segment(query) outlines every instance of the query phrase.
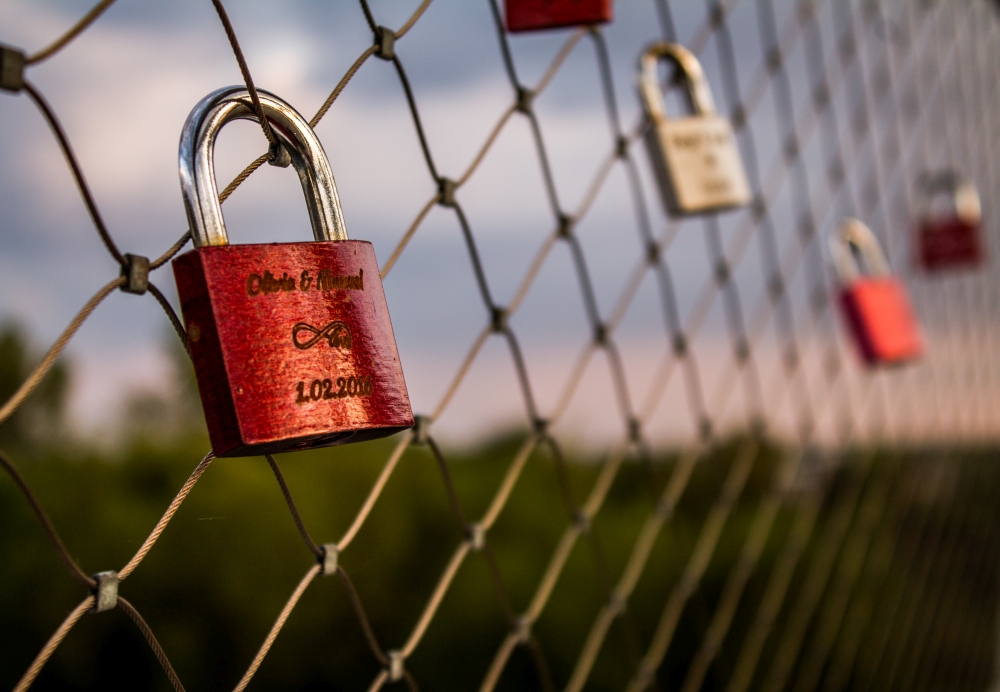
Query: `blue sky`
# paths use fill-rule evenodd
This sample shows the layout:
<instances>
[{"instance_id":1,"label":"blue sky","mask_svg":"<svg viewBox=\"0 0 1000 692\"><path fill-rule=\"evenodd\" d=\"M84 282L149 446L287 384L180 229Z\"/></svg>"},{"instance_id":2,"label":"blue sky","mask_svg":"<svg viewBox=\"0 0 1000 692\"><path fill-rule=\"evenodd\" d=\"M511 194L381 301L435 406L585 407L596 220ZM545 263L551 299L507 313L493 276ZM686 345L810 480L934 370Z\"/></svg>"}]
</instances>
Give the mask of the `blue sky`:
<instances>
[{"instance_id":1,"label":"blue sky","mask_svg":"<svg viewBox=\"0 0 1000 692\"><path fill-rule=\"evenodd\" d=\"M62 120L111 231L124 251L156 256L186 229L177 174L177 140L186 115L202 96L219 87L240 82L240 73L210 2L202 0L145 3L122 0L58 56L28 71ZM47 346L94 291L117 273L99 242L56 144L35 107L25 96L0 94L0 158L15 165L0 166L0 316L18 318ZM390 64L372 58L363 66L317 129L332 164L351 237L370 240L383 263L435 188L425 166L400 84ZM397 48L412 83L435 162L443 175L457 177L512 100L487 2L437 0ZM435 208L384 283L415 411L431 411L487 318L453 212ZM356 2L273 2L230 0L227 7L257 85L281 95L309 118L372 37ZM496 302L506 304L554 222L542 189L540 169L526 118L515 116L459 197L472 225ZM67 351L77 368L73 415L83 427L110 426L124 392L165 386L167 322L152 299L115 293L87 323ZM592 41L582 40L536 105L562 205L574 208L612 142L601 96ZM514 322L541 405L550 408L589 332L566 246L556 246ZM617 166L579 229L602 314L607 315L642 250L624 172ZM290 171L263 167L223 207L232 242L305 241L311 234L296 177ZM492 340L440 426L455 439L469 439L501 425L525 422L506 347ZM660 31L652 1L617 2L615 22L606 29L618 103L626 126L636 123L640 110L634 84L637 55ZM663 321L653 282L648 277L621 328L620 339L635 400L639 400L664 347ZM88 1L14 0L0 6L0 41L32 51L46 45L88 9ZM701 221L684 222L667 255L684 315L710 274ZM596 394L574 403L566 424L581 435L609 436L620 430L603 359L587 372ZM265 148L258 126L243 121L225 129L215 156L220 187ZM523 83L534 84L570 33L564 30L511 38L515 61ZM754 3L741 2L730 20L744 87L762 60ZM772 100L767 95L751 121L764 171L779 156ZM715 305L697 346L706 363L708 391L725 345L721 306ZM659 417L661 435L690 435L682 387L674 383ZM736 271L746 312L763 291L762 269L754 248ZM666 228L641 144L632 149L640 168L655 233ZM676 2L678 34L688 41L706 16L702 2ZM372 2L379 24L399 27L418 2ZM772 207L782 247L793 237L787 188ZM714 43L702 53L719 109L727 108L718 79ZM794 88L804 87L801 53L787 55ZM177 304L169 267L152 276ZM821 164L817 135L804 144L807 160ZM744 211L725 215L722 231L728 240ZM806 102L804 88L794 95L797 110ZM863 189L865 165L853 185ZM729 413L739 420L738 396ZM820 220L829 228L836 214Z\"/></svg>"}]
</instances>

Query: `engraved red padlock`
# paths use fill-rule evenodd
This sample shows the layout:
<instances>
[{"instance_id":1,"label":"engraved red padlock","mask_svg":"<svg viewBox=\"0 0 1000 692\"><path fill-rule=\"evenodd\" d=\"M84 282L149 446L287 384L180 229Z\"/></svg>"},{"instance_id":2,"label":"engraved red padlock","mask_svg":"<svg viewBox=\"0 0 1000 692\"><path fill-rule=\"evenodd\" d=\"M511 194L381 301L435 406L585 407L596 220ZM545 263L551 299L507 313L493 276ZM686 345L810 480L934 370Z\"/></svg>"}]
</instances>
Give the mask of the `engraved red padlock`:
<instances>
[{"instance_id":1,"label":"engraved red padlock","mask_svg":"<svg viewBox=\"0 0 1000 692\"><path fill-rule=\"evenodd\" d=\"M505 13L506 27L509 32L517 32L548 29L568 26L589 25L609 22L613 19L612 0L506 0Z\"/></svg>"},{"instance_id":2,"label":"engraved red padlock","mask_svg":"<svg viewBox=\"0 0 1000 692\"><path fill-rule=\"evenodd\" d=\"M414 422L373 247L368 241L348 240L333 175L319 140L302 116L276 96L258 89L263 110L300 178L316 242L229 245L213 170L214 141L221 127L235 119L257 120L245 88L229 87L210 94L195 107L184 126L180 146L180 174L185 205L195 248L172 262L187 334L211 441L217 456L242 456L313 448L383 437L412 426Z\"/></svg>"},{"instance_id":3,"label":"engraved red padlock","mask_svg":"<svg viewBox=\"0 0 1000 692\"><path fill-rule=\"evenodd\" d=\"M981 235L981 207L979 195L974 185L952 171L945 171L935 175L923 175L920 185L926 204L917 229L916 258L919 266L928 271L979 267L985 258ZM946 203L943 208L933 206L940 199Z\"/></svg>"},{"instance_id":4,"label":"engraved red padlock","mask_svg":"<svg viewBox=\"0 0 1000 692\"><path fill-rule=\"evenodd\" d=\"M840 303L846 321L863 360L868 366L898 364L918 358L923 352L922 338L904 284L892 275L878 242L869 228L856 219L847 219L830 240L830 251L840 282ZM863 274L852 247L856 249L867 269L867 274Z\"/></svg>"}]
</instances>

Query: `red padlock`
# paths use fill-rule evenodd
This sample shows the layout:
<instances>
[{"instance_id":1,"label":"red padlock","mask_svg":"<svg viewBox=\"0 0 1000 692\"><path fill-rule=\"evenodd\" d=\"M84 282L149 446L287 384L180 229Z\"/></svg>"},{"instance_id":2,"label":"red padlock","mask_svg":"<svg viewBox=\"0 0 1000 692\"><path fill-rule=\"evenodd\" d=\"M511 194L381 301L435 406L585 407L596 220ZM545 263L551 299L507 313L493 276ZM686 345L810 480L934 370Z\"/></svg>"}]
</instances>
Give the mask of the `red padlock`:
<instances>
[{"instance_id":1,"label":"red padlock","mask_svg":"<svg viewBox=\"0 0 1000 692\"><path fill-rule=\"evenodd\" d=\"M840 303L846 321L864 361L868 366L898 364L918 358L923 352L922 338L904 284L892 275L878 242L868 227L855 219L847 219L831 238L830 245L831 256L840 281ZM856 249L867 268L867 275L863 274L852 248Z\"/></svg>"},{"instance_id":2,"label":"red padlock","mask_svg":"<svg viewBox=\"0 0 1000 692\"><path fill-rule=\"evenodd\" d=\"M570 26L600 24L609 22L613 19L612 0L506 0L506 27L508 32L517 32L539 30Z\"/></svg>"},{"instance_id":3,"label":"red padlock","mask_svg":"<svg viewBox=\"0 0 1000 692\"><path fill-rule=\"evenodd\" d=\"M952 171L945 171L934 176L926 175L922 178L920 186L927 204L917 229L917 262L926 271L936 271L954 268L975 268L982 264L984 257L983 243L981 237L981 207L979 195L974 185ZM934 203L943 198L946 202L945 208L935 208Z\"/></svg>"},{"instance_id":4,"label":"red padlock","mask_svg":"<svg viewBox=\"0 0 1000 692\"><path fill-rule=\"evenodd\" d=\"M228 87L210 94L195 107L184 126L180 146L180 174L185 205L195 248L172 262L187 334L211 441L217 456L242 456L313 448L383 437L412 426L414 422L373 247L368 241L348 240L332 171L317 136L300 114L276 96L257 90L265 113L281 143L281 157L295 167L302 185L316 242L229 245L213 170L214 141L221 127L235 119L257 120L248 92L242 87Z\"/></svg>"}]
</instances>

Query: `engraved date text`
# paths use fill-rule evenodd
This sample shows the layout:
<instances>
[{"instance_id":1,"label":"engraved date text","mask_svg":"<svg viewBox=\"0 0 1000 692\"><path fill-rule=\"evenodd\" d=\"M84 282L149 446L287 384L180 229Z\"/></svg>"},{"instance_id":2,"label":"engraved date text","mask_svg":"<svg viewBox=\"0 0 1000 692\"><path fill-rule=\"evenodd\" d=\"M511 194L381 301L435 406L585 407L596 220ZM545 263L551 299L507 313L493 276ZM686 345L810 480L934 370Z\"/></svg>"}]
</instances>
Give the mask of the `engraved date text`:
<instances>
[{"instance_id":1,"label":"engraved date text","mask_svg":"<svg viewBox=\"0 0 1000 692\"><path fill-rule=\"evenodd\" d=\"M334 380L329 378L321 379L315 379L310 383L303 381L298 382L296 386L297 397L296 404L302 404L327 399L340 399L350 397L363 397L370 396L373 391L373 384L370 376L361 376L339 377Z\"/></svg>"}]
</instances>

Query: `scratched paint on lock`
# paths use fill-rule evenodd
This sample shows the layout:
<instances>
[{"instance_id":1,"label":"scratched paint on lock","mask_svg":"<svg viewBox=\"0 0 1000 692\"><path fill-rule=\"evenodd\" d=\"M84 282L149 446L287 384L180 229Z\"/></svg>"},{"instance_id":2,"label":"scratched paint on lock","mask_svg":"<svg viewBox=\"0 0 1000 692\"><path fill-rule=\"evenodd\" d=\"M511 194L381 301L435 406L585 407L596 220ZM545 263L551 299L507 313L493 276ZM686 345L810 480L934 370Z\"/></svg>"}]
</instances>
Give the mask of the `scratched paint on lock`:
<instances>
[{"instance_id":1,"label":"scratched paint on lock","mask_svg":"<svg viewBox=\"0 0 1000 692\"><path fill-rule=\"evenodd\" d=\"M174 267L206 416L219 416L220 429L238 428L240 453L264 452L290 439L301 440L304 447L380 437L412 425L412 416L373 246L364 240L301 243L236 245L198 248L175 260ZM220 450L235 445L231 440L212 440Z\"/></svg>"}]
</instances>

